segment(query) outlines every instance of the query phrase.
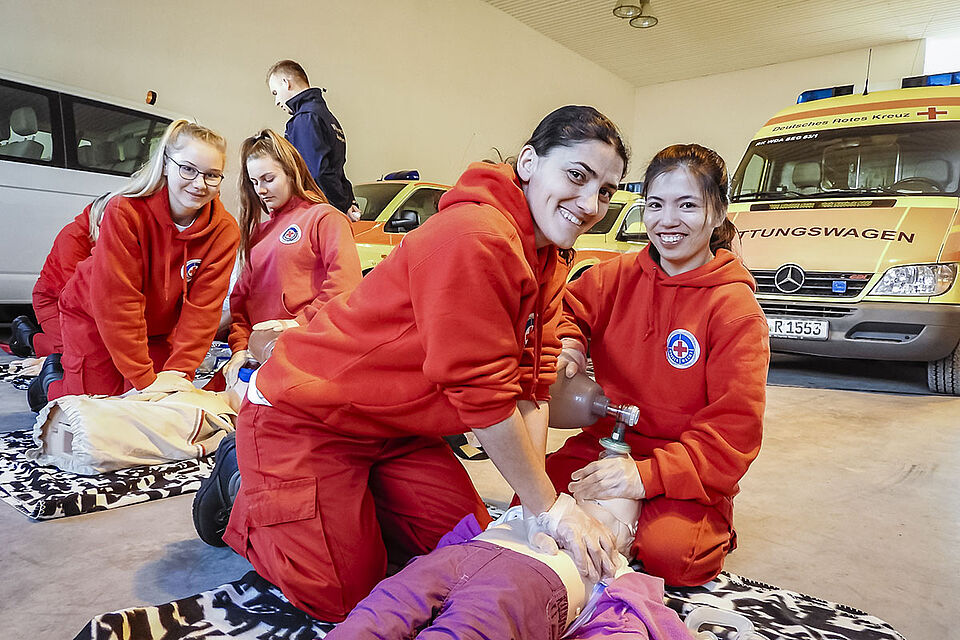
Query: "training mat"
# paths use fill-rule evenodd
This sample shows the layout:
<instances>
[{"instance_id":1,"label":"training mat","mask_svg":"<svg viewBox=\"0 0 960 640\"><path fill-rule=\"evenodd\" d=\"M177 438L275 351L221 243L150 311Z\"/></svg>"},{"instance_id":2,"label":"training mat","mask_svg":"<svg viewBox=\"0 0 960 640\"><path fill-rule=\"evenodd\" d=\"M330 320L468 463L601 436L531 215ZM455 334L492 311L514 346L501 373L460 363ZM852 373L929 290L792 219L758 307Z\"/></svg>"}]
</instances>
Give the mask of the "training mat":
<instances>
[{"instance_id":1,"label":"training mat","mask_svg":"<svg viewBox=\"0 0 960 640\"><path fill-rule=\"evenodd\" d=\"M14 388L25 391L35 376L22 375L17 371L11 371L10 362L0 363L0 382L11 384Z\"/></svg>"},{"instance_id":2,"label":"training mat","mask_svg":"<svg viewBox=\"0 0 960 640\"><path fill-rule=\"evenodd\" d=\"M94 476L81 476L51 467L38 465L24 457L24 451L33 446L32 429L0 433L0 499L33 519L43 520L89 513L194 492L199 488L202 479L210 475L214 461L213 456L158 465L129 468Z\"/></svg>"},{"instance_id":3,"label":"training mat","mask_svg":"<svg viewBox=\"0 0 960 640\"><path fill-rule=\"evenodd\" d=\"M202 593L157 606L132 608L97 616L76 636L74 640L192 640L226 638L237 640L307 640L324 637L334 625L315 620L291 605L277 588L251 571L239 580ZM903 640L902 636L882 620L845 606L749 580L724 572L714 581L703 587L683 590L668 590L666 602L683 617L696 606L707 605L735 611L749 618L757 628L752 640L798 639L835 640Z\"/></svg>"}]
</instances>

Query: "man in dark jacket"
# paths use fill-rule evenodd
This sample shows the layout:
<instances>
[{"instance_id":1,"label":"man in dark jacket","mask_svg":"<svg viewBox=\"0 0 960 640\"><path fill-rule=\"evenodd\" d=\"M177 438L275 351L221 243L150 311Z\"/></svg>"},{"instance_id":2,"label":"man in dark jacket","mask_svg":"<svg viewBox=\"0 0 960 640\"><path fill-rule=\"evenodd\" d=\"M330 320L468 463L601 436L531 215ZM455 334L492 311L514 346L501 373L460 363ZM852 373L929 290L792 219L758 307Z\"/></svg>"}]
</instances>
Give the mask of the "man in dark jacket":
<instances>
[{"instance_id":1,"label":"man in dark jacket","mask_svg":"<svg viewBox=\"0 0 960 640\"><path fill-rule=\"evenodd\" d=\"M341 125L325 103L322 89L310 87L306 73L300 64L291 60L282 60L271 67L267 76L267 83L278 107L292 115L286 125L285 136L302 155L311 173L331 204L355 219L359 218L360 210L355 201L352 187L343 170L346 159L346 139Z\"/></svg>"}]
</instances>

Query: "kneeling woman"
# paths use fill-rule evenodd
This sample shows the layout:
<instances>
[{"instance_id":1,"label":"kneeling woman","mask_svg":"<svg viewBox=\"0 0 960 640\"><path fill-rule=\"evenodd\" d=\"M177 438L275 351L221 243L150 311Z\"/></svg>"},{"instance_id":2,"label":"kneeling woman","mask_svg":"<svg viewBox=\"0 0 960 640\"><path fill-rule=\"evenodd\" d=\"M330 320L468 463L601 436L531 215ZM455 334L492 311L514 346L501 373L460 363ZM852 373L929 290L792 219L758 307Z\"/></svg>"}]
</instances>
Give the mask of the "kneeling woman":
<instances>
[{"instance_id":1,"label":"kneeling woman","mask_svg":"<svg viewBox=\"0 0 960 640\"><path fill-rule=\"evenodd\" d=\"M170 124L148 162L108 201L92 255L81 263L61 294L59 302L63 348L64 380L50 384L50 399L72 394L118 395L131 388L163 391L192 387L193 374L208 350L217 329L240 236L237 224L217 198L223 176L225 141L219 134L184 119Z\"/></svg>"},{"instance_id":2,"label":"kneeling woman","mask_svg":"<svg viewBox=\"0 0 960 640\"><path fill-rule=\"evenodd\" d=\"M543 468L547 419L544 400L555 375L559 343L550 327L559 313L564 269L557 254L603 216L626 167L627 153L614 124L591 107L564 107L545 117L518 156L517 165L472 164L440 202L440 211L412 233L348 295L338 296L320 308L307 326L285 330L270 357L253 376L237 427L237 458L243 480L223 540L246 558L296 605L321 620L340 621L385 575L388 558L396 564L428 551L463 517L473 513L483 525L490 521L466 471L440 436L472 430L529 512L540 515L548 534L573 553L584 573L612 575L615 546L612 536L568 498L559 500Z\"/></svg>"},{"instance_id":3,"label":"kneeling woman","mask_svg":"<svg viewBox=\"0 0 960 640\"><path fill-rule=\"evenodd\" d=\"M360 262L347 216L329 204L310 174L303 159L292 145L276 132L266 129L241 144L240 208L241 250L244 261L240 276L230 296L231 326L228 341L234 356L223 369L228 388L235 383L239 368L248 360L247 342L253 326L266 320L298 320L305 325L318 307L342 292L352 291L361 280ZM262 213L267 213L268 219L261 222Z\"/></svg>"},{"instance_id":4,"label":"kneeling woman","mask_svg":"<svg viewBox=\"0 0 960 640\"><path fill-rule=\"evenodd\" d=\"M547 459L546 467L557 489L574 491L578 498L643 498L633 553L647 572L663 577L668 585L701 585L719 574L726 554L734 548L733 503L739 481L760 449L769 349L766 322L753 293L755 285L749 272L729 249L736 231L727 219L727 173L722 159L715 152L696 145L676 145L658 152L646 170L644 220L651 244L639 253L626 254L593 267L567 288L560 332L564 346L560 367L569 375L583 366L588 345L598 382L614 402L636 404L642 420L627 437L634 458L616 457L599 460L599 438L610 433L610 422L601 421L585 429Z\"/></svg>"}]
</instances>

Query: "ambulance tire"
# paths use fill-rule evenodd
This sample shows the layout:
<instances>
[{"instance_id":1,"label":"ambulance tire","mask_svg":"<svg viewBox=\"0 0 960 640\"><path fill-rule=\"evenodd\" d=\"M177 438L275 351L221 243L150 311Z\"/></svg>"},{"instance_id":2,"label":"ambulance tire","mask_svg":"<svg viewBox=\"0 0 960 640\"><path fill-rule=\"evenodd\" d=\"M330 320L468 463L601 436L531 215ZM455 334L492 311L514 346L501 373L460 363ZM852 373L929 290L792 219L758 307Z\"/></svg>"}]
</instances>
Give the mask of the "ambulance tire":
<instances>
[{"instance_id":1,"label":"ambulance tire","mask_svg":"<svg viewBox=\"0 0 960 640\"><path fill-rule=\"evenodd\" d=\"M940 360L928 362L928 387L932 392L954 395L960 395L960 344L951 352L951 354Z\"/></svg>"}]
</instances>

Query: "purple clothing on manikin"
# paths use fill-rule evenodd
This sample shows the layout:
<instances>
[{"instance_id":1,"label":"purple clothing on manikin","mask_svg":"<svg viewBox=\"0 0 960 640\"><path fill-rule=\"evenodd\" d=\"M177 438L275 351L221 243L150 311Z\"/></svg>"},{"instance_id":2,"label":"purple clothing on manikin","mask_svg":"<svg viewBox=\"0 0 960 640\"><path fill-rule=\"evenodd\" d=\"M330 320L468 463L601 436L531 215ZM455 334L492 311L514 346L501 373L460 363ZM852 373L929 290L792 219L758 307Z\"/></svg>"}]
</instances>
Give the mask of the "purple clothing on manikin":
<instances>
[{"instance_id":1,"label":"purple clothing on manikin","mask_svg":"<svg viewBox=\"0 0 960 640\"><path fill-rule=\"evenodd\" d=\"M419 640L559 640L567 622L567 592L559 577L550 567L532 558L484 541L470 541L439 548L427 555L416 558L399 573L380 582L339 625L326 635L327 640L397 639L415 637Z\"/></svg>"},{"instance_id":2,"label":"purple clothing on manikin","mask_svg":"<svg viewBox=\"0 0 960 640\"><path fill-rule=\"evenodd\" d=\"M628 573L617 578L604 591L588 620L579 626L565 639L574 640L642 640L648 638L652 640L693 640L693 633L686 628L676 612L663 603L663 582L661 578L641 573Z\"/></svg>"}]
</instances>

